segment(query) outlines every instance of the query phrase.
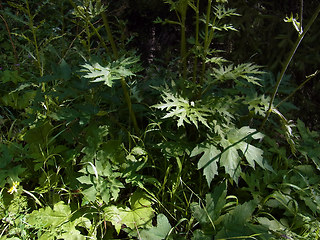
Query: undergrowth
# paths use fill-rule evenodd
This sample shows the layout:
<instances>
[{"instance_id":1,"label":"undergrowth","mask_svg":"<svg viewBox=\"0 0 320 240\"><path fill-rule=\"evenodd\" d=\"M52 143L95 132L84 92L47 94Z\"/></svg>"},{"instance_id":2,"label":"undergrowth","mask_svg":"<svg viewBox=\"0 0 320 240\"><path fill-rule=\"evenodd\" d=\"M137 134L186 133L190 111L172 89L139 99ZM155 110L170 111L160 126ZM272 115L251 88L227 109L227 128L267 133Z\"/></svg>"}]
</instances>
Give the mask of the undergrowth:
<instances>
[{"instance_id":1,"label":"undergrowth","mask_svg":"<svg viewBox=\"0 0 320 240\"><path fill-rule=\"evenodd\" d=\"M243 17L224 0L216 1L208 0L205 5L198 0L164 1L171 12L172 19L156 19L154 23L175 26L179 31L178 57L172 54L170 61L155 57L148 65L140 59L137 49L130 49L132 38L140 38L127 31L124 19L112 16L112 4L104 5L100 0L36 1L11 1L1 4L0 15L5 27L0 34L0 44L4 50L0 74L1 95L0 118L0 214L1 218L0 239L151 239L318 239L320 235L320 195L319 182L320 158L319 132L310 130L300 119L289 119L297 108L289 99L307 82L317 76L318 71L306 77L301 86L295 86L286 73L298 47L320 12L320 5L306 23L293 16L285 18L297 30L297 40L285 61L281 72L277 77L267 69L250 62L237 64L225 58L224 51L217 43L226 39L230 31L238 31L232 23Z\"/></svg>"}]
</instances>

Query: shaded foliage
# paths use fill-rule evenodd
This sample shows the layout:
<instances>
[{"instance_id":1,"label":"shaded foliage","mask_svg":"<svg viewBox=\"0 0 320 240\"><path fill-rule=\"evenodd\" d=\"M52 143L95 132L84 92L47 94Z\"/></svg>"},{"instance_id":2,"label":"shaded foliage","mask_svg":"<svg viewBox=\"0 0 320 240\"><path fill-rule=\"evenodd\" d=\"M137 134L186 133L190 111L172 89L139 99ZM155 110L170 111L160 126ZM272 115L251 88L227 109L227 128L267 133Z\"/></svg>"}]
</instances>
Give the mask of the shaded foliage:
<instances>
[{"instance_id":1,"label":"shaded foliage","mask_svg":"<svg viewBox=\"0 0 320 240\"><path fill-rule=\"evenodd\" d=\"M320 159L317 109L313 107L317 99L311 98L317 87L319 18L320 6L317 0L304 2L303 21L295 15L301 12L300 1L226 1L168 0L112 1L84 0L44 1L4 1L0 6L1 21L0 42L2 57L0 61L0 193L1 239L233 239L319 239L319 224L320 198L319 183ZM297 52L290 53L295 41L304 33L298 26L304 26L311 24ZM291 22L283 22L287 15Z\"/></svg>"}]
</instances>

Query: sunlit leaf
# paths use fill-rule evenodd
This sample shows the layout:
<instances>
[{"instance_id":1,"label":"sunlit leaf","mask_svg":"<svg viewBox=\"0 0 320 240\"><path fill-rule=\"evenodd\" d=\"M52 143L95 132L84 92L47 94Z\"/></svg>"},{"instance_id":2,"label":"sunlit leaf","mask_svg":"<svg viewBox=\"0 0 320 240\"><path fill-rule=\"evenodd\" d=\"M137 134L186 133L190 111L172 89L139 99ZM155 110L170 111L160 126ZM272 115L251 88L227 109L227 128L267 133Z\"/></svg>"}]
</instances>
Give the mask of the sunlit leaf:
<instances>
[{"instance_id":1,"label":"sunlit leaf","mask_svg":"<svg viewBox=\"0 0 320 240\"><path fill-rule=\"evenodd\" d=\"M193 149L191 156L192 157L200 154L203 153L203 154L199 160L198 165L198 169L204 168L203 171L206 178L209 186L214 177L214 176L218 174L218 167L219 155L220 151L213 145L211 144L207 144L203 146L200 145Z\"/></svg>"},{"instance_id":2,"label":"sunlit leaf","mask_svg":"<svg viewBox=\"0 0 320 240\"><path fill-rule=\"evenodd\" d=\"M115 227L118 233L119 233L121 226L124 225L131 229L135 229L138 227L152 227L151 221L154 214L154 211L151 206L151 201L141 192L137 191L131 196L130 201L130 207L123 207L109 206L104 209L106 216L106 220L111 222Z\"/></svg>"}]
</instances>

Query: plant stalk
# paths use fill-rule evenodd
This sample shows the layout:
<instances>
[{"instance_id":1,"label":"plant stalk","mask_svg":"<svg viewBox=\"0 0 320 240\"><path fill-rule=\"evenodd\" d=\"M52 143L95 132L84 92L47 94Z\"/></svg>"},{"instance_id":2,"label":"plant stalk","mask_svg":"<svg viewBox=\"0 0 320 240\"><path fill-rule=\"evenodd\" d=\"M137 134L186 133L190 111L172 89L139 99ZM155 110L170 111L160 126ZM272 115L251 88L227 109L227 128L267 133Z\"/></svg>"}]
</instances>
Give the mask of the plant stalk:
<instances>
[{"instance_id":1,"label":"plant stalk","mask_svg":"<svg viewBox=\"0 0 320 240\"><path fill-rule=\"evenodd\" d=\"M111 46L114 56L115 59L118 59L119 57L118 51L114 41L110 27L105 12L102 12L101 14L104 24Z\"/></svg>"},{"instance_id":2,"label":"plant stalk","mask_svg":"<svg viewBox=\"0 0 320 240\"><path fill-rule=\"evenodd\" d=\"M39 47L38 45L36 31L33 22L33 15L32 17L31 13L28 0L24 1L26 2L27 12L29 20L29 26L31 29L33 37L33 43L35 47L36 55L36 59L40 74L41 78L43 76L43 72L40 59Z\"/></svg>"},{"instance_id":3,"label":"plant stalk","mask_svg":"<svg viewBox=\"0 0 320 240\"><path fill-rule=\"evenodd\" d=\"M89 20L87 20L86 16L85 16L81 13L76 5L73 1L74 0L69 0L69 1L73 7L83 19L85 19L87 24L89 24L89 25L92 29L99 39L104 48L105 48L106 52L108 52L108 48L106 44L96 28L94 26ZM89 45L89 49L90 51L90 47ZM88 32L87 35L89 34Z\"/></svg>"},{"instance_id":4,"label":"plant stalk","mask_svg":"<svg viewBox=\"0 0 320 240\"><path fill-rule=\"evenodd\" d=\"M180 22L181 28L181 41L180 52L182 64L182 73L183 79L186 79L187 75L187 64L186 41L186 17L188 4L188 0L184 0L182 5L180 15L181 13L181 24Z\"/></svg>"},{"instance_id":5,"label":"plant stalk","mask_svg":"<svg viewBox=\"0 0 320 240\"><path fill-rule=\"evenodd\" d=\"M15 60L15 68L17 68L18 64L18 54L17 56L16 48L14 44L12 39L10 30L8 25L5 19L1 14L0 17L4 22L9 36L9 38L13 49Z\"/></svg>"},{"instance_id":6,"label":"plant stalk","mask_svg":"<svg viewBox=\"0 0 320 240\"><path fill-rule=\"evenodd\" d=\"M193 70L193 82L196 82L197 71L198 59L198 55L197 57L198 52L197 52L199 48L199 0L197 0L196 11L196 26L195 43L196 48L195 51L195 56Z\"/></svg>"},{"instance_id":7,"label":"plant stalk","mask_svg":"<svg viewBox=\"0 0 320 240\"><path fill-rule=\"evenodd\" d=\"M132 108L132 103L130 97L129 91L128 91L126 82L125 81L124 77L122 77L121 80L120 80L126 102L128 107L131 120L133 124L135 130L137 134L141 131L140 130L138 126L135 114ZM118 51L109 25L106 14L103 11L101 14L104 24L108 37L109 41L110 41L114 57L114 59L118 59L119 57Z\"/></svg>"},{"instance_id":8,"label":"plant stalk","mask_svg":"<svg viewBox=\"0 0 320 240\"><path fill-rule=\"evenodd\" d=\"M318 69L317 71L309 76L307 76L305 81L298 86L294 91L280 102L274 107L276 109L284 102L290 98L299 90L308 82L312 79L317 75L318 75L319 71Z\"/></svg>"},{"instance_id":9,"label":"plant stalk","mask_svg":"<svg viewBox=\"0 0 320 240\"><path fill-rule=\"evenodd\" d=\"M210 44L209 41L209 25L211 9L212 0L208 0L207 10L206 17L205 34L204 41L203 60L202 67L201 78L200 82L202 82L204 77L205 72L205 68L206 64L205 59L206 58L208 49Z\"/></svg>"},{"instance_id":10,"label":"plant stalk","mask_svg":"<svg viewBox=\"0 0 320 240\"><path fill-rule=\"evenodd\" d=\"M305 29L302 34L300 34L288 56L283 67L275 86L269 105L266 115L260 127L260 130L262 130L272 111L272 106L274 101L280 85L286 71L288 67L291 62L294 55L304 37L309 30L311 26L314 22L319 14L320 10L320 4L319 4L312 17L308 23Z\"/></svg>"}]
</instances>

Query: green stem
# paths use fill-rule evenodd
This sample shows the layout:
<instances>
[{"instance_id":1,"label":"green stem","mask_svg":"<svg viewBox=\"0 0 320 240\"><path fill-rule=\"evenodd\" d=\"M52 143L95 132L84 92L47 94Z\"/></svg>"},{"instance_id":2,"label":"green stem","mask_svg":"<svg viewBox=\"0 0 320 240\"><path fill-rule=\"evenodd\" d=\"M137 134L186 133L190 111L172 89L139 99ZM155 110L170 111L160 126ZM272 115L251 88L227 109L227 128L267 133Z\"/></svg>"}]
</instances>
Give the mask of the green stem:
<instances>
[{"instance_id":1,"label":"green stem","mask_svg":"<svg viewBox=\"0 0 320 240\"><path fill-rule=\"evenodd\" d=\"M260 127L260 130L262 130L272 111L272 106L274 101L280 85L286 71L289 65L290 64L295 53L304 37L309 30L312 24L313 24L317 17L320 11L320 4L319 4L315 12L310 20L307 25L305 29L302 34L300 34L293 47L287 59L286 60L278 79L275 86L269 105L266 115Z\"/></svg>"},{"instance_id":2,"label":"green stem","mask_svg":"<svg viewBox=\"0 0 320 240\"><path fill-rule=\"evenodd\" d=\"M304 31L303 30L302 26L303 28L303 11L304 7L303 9L304 3L304 1L302 0L300 0L300 32Z\"/></svg>"},{"instance_id":3,"label":"green stem","mask_svg":"<svg viewBox=\"0 0 320 240\"><path fill-rule=\"evenodd\" d=\"M183 3L180 14L181 14L181 41L180 52L182 64L182 75L184 79L186 79L187 73L187 64L186 41L186 16L188 4L188 0L185 0Z\"/></svg>"},{"instance_id":4,"label":"green stem","mask_svg":"<svg viewBox=\"0 0 320 240\"><path fill-rule=\"evenodd\" d=\"M200 82L202 82L204 77L206 64L205 59L206 58L208 49L210 44L209 41L209 23L210 19L211 7L212 0L208 0L207 10L206 17L205 33L204 44L204 53L202 67L201 78Z\"/></svg>"},{"instance_id":5,"label":"green stem","mask_svg":"<svg viewBox=\"0 0 320 240\"><path fill-rule=\"evenodd\" d=\"M101 36L98 31L90 21L91 20L87 20L87 17L82 14L79 10L75 3L74 4L73 0L69 0L69 1L73 7L78 13L86 22L92 29L99 39L104 48L105 48L106 52L108 52L108 48L106 44ZM89 33L87 33L89 39ZM90 50L90 45L89 48Z\"/></svg>"},{"instance_id":6,"label":"green stem","mask_svg":"<svg viewBox=\"0 0 320 240\"><path fill-rule=\"evenodd\" d=\"M3 20L7 30L11 44L13 49L15 60L15 68L17 68L18 64L18 57L15 46L12 39L10 30L8 25L5 19L1 14L0 17Z\"/></svg>"},{"instance_id":7,"label":"green stem","mask_svg":"<svg viewBox=\"0 0 320 240\"><path fill-rule=\"evenodd\" d=\"M140 131L140 130L138 126L134 111L133 112L132 105L128 89L127 90L127 85L124 78L122 76L121 81L121 83L122 87L126 102L128 107L131 120L133 124L135 130L138 135Z\"/></svg>"},{"instance_id":8,"label":"green stem","mask_svg":"<svg viewBox=\"0 0 320 240\"><path fill-rule=\"evenodd\" d=\"M85 27L85 31L87 35L86 47L88 52L89 58L91 55L91 47L90 49L91 44L91 40L89 24L86 22L84 29Z\"/></svg>"},{"instance_id":9,"label":"green stem","mask_svg":"<svg viewBox=\"0 0 320 240\"><path fill-rule=\"evenodd\" d=\"M31 14L29 5L28 0L26 0L27 14L28 14L29 22L29 26L31 29L33 37L33 43L35 47L36 55L36 59L40 74L40 76L43 76L43 71L41 65L40 57L39 48L37 41L37 37L35 28L33 22L33 16Z\"/></svg>"},{"instance_id":10,"label":"green stem","mask_svg":"<svg viewBox=\"0 0 320 240\"><path fill-rule=\"evenodd\" d=\"M129 92L127 88L127 85L124 78L122 76L121 80L121 84L126 102L128 107L131 120L133 124L135 130L137 134L141 131L140 130L138 126L135 114L132 108L132 104ZM119 57L118 51L112 34L107 18L106 14L103 11L101 14L104 24L112 49L114 57L114 59L118 59Z\"/></svg>"},{"instance_id":11,"label":"green stem","mask_svg":"<svg viewBox=\"0 0 320 240\"><path fill-rule=\"evenodd\" d=\"M197 52L199 48L199 0L197 0L196 13L196 27L195 44L196 47L195 52L195 56L193 70L193 82L196 82L197 71L198 59Z\"/></svg>"},{"instance_id":12,"label":"green stem","mask_svg":"<svg viewBox=\"0 0 320 240\"><path fill-rule=\"evenodd\" d=\"M308 82L319 73L319 70L317 70L317 71L309 76L307 76L306 80L302 83L289 95L280 102L274 107L276 109L277 108L284 102L290 98L299 90Z\"/></svg>"},{"instance_id":13,"label":"green stem","mask_svg":"<svg viewBox=\"0 0 320 240\"><path fill-rule=\"evenodd\" d=\"M117 48L115 44L115 41L114 41L112 33L105 13L106 12L102 12L101 14L104 24L111 46L114 56L115 59L118 59L119 57Z\"/></svg>"}]
</instances>

